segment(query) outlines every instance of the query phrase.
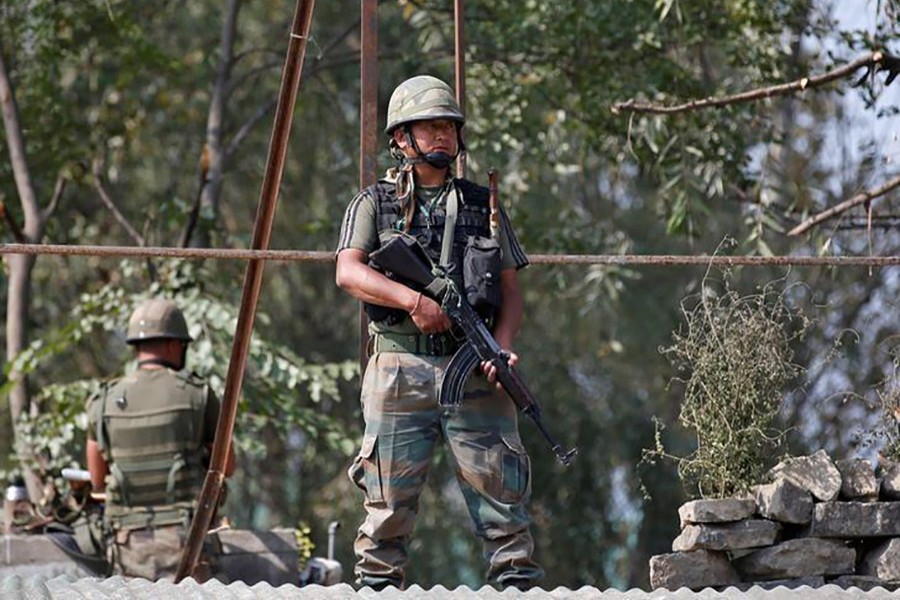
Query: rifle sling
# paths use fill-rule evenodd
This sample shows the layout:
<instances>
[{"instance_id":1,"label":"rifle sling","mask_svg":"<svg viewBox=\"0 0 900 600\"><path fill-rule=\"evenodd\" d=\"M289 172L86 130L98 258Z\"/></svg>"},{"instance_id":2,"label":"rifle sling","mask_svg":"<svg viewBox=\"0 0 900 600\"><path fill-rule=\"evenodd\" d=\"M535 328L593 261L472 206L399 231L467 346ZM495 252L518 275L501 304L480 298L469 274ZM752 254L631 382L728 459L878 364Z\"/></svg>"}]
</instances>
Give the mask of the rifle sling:
<instances>
[{"instance_id":1,"label":"rifle sling","mask_svg":"<svg viewBox=\"0 0 900 600\"><path fill-rule=\"evenodd\" d=\"M447 267L450 263L456 223L458 212L458 191L455 183L451 182L451 184L447 199L446 214L444 226L440 259L440 266Z\"/></svg>"}]
</instances>

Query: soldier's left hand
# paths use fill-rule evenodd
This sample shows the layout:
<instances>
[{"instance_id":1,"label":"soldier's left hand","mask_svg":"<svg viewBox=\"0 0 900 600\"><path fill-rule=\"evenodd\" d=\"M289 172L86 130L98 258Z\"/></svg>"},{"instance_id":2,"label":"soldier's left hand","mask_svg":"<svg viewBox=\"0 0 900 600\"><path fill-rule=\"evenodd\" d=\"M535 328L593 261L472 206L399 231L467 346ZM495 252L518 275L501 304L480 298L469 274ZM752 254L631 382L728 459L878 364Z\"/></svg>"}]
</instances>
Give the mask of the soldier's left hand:
<instances>
[{"instance_id":1,"label":"soldier's left hand","mask_svg":"<svg viewBox=\"0 0 900 600\"><path fill-rule=\"evenodd\" d=\"M499 382L497 382L497 367L490 361L483 361L481 364L481 368L489 383L495 384L499 389L503 389ZM514 352L507 350L503 351L508 355L508 364L511 368L515 368L519 360L518 355Z\"/></svg>"}]
</instances>

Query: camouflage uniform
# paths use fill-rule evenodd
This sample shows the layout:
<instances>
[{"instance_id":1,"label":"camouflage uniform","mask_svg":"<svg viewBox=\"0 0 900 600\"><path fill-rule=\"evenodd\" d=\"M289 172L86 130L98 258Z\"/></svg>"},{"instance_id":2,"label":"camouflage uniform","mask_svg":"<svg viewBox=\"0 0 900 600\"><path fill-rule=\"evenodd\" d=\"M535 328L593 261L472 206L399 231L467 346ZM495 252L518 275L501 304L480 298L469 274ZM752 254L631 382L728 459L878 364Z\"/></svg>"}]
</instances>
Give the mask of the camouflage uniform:
<instances>
[{"instance_id":1,"label":"camouflage uniform","mask_svg":"<svg viewBox=\"0 0 900 600\"><path fill-rule=\"evenodd\" d=\"M106 384L100 393L88 401L88 439L97 442L110 471L106 478L106 504L104 514L104 525L107 532L107 557L115 574L151 579L173 579L180 560L195 502L205 478L208 447L213 443L220 406L218 400L204 380L192 373L166 368L138 369L132 373ZM184 338L177 335L160 335L130 327L129 343L163 337L189 340L184 326ZM162 301L150 301L148 305L157 311L171 309ZM193 574L199 579L209 578L208 564ZM205 549L207 554L214 550L217 540L210 538ZM183 318L178 310L178 323L177 332L182 330Z\"/></svg>"},{"instance_id":2,"label":"camouflage uniform","mask_svg":"<svg viewBox=\"0 0 900 600\"><path fill-rule=\"evenodd\" d=\"M350 479L364 492L367 517L359 529L355 545L357 583L379 589L387 585L405 586L404 571L408 558L407 547L436 442L443 439L455 464L456 475L478 536L482 538L488 565L487 580L502 585L528 585L543 574L541 569L532 558L533 542L529 529L531 521L526 506L531 492L530 461L518 435L516 405L475 372L467 383L462 404L454 411L442 410L436 399L448 364L456 347L447 335L423 336L404 311L394 311L394 317L370 322L374 350L364 376L361 399L366 429L361 450L349 470ZM392 211L384 209L395 200L395 179L387 178L358 194L346 211L337 252L350 247L370 253L378 247L378 232L390 227ZM444 195L439 189L416 189L418 204L431 210L417 210L410 228L431 253L440 248L444 221ZM465 180L451 180L458 189L465 190L453 240L463 244L467 233L488 231L488 214L481 207L488 191ZM502 223L503 268L522 268L528 263L504 215Z\"/></svg>"}]
</instances>

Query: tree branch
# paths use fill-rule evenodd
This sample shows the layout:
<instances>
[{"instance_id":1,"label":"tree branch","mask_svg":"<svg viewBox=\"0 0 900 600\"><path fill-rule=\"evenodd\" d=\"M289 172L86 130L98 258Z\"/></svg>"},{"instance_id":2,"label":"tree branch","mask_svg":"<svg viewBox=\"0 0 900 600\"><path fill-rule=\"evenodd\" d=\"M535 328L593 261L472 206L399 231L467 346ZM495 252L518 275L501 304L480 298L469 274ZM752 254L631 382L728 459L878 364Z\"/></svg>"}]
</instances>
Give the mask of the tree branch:
<instances>
[{"instance_id":1,"label":"tree branch","mask_svg":"<svg viewBox=\"0 0 900 600\"><path fill-rule=\"evenodd\" d=\"M835 69L814 77L806 77L787 83L752 90L732 95L694 100L681 104L668 106L654 103L642 103L633 99L612 104L611 110L615 115L624 111L636 113L671 114L734 104L778 96L821 86L831 82L851 75L862 67L868 67L870 72L885 69L890 71L888 82L892 81L900 67L900 60L880 51L876 51Z\"/></svg>"},{"instance_id":2,"label":"tree branch","mask_svg":"<svg viewBox=\"0 0 900 600\"><path fill-rule=\"evenodd\" d=\"M274 98L259 106L256 111L238 130L227 144L224 152L226 160L230 159L239 146L258 122L262 120L277 104L277 98Z\"/></svg>"},{"instance_id":3,"label":"tree branch","mask_svg":"<svg viewBox=\"0 0 900 600\"><path fill-rule=\"evenodd\" d=\"M223 174L225 169L225 158L222 150L228 88L234 63L234 46L236 38L238 16L242 5L242 0L228 0L227 7L223 18L218 60L215 79L211 94L206 126L205 139L201 152L200 169L198 177L198 190L188 223L181 236L180 243L185 247L191 243L201 210L206 207L217 219ZM209 236L207 231L201 231L201 245L209 245Z\"/></svg>"},{"instance_id":4,"label":"tree branch","mask_svg":"<svg viewBox=\"0 0 900 600\"><path fill-rule=\"evenodd\" d=\"M230 98L234 91L238 89L247 81L257 76L266 71L282 68L283 60L267 62L249 69L244 72L238 77L231 80L228 84L224 94L225 98Z\"/></svg>"},{"instance_id":5,"label":"tree branch","mask_svg":"<svg viewBox=\"0 0 900 600\"><path fill-rule=\"evenodd\" d=\"M24 224L20 232L31 242L35 243L39 242L44 229L44 223L31 178L27 160L24 137L15 97L2 52L0 52L0 105L6 137L7 146L16 187L24 215Z\"/></svg>"},{"instance_id":6,"label":"tree branch","mask_svg":"<svg viewBox=\"0 0 900 600\"><path fill-rule=\"evenodd\" d=\"M209 169L209 153L208 148L205 144L201 152L200 166L198 176L198 187L186 225L179 239L178 246L184 248L189 246L198 222L202 198L207 182L207 176Z\"/></svg>"},{"instance_id":7,"label":"tree branch","mask_svg":"<svg viewBox=\"0 0 900 600\"><path fill-rule=\"evenodd\" d=\"M818 224L846 211L856 206L870 201L887 193L896 188L900 187L900 175L880 187L873 190L868 190L815 215L806 220L788 232L788 236L794 236L802 234Z\"/></svg>"},{"instance_id":8,"label":"tree branch","mask_svg":"<svg viewBox=\"0 0 900 600\"><path fill-rule=\"evenodd\" d=\"M43 213L38 203L27 159L25 139L12 84L3 53L0 47L0 108L10 163L24 220L18 235L30 244L39 244L43 236L46 225ZM7 281L5 333L6 359L11 360L27 347L32 275L35 257L4 257L7 268ZM14 444L22 441L20 429L17 424L20 416L37 408L30 395L27 384L27 375L13 365L6 375L12 384L8 397ZM21 466L30 498L35 503L41 498L43 484L39 474L23 462Z\"/></svg>"},{"instance_id":9,"label":"tree branch","mask_svg":"<svg viewBox=\"0 0 900 600\"><path fill-rule=\"evenodd\" d=\"M44 220L49 220L55 212L58 206L68 181L68 177L64 174L60 173L58 176L55 184L53 196L48 204L42 211Z\"/></svg>"},{"instance_id":10,"label":"tree branch","mask_svg":"<svg viewBox=\"0 0 900 600\"><path fill-rule=\"evenodd\" d=\"M28 243L28 241L12 214L7 210L4 202L0 201L0 214L10 229L16 242L21 243Z\"/></svg>"},{"instance_id":11,"label":"tree branch","mask_svg":"<svg viewBox=\"0 0 900 600\"><path fill-rule=\"evenodd\" d=\"M138 246L146 246L145 240L141 234L133 227L124 215L119 209L106 189L102 172L103 164L102 160L95 160L93 166L94 184L104 205L108 208L118 222Z\"/></svg>"}]
</instances>

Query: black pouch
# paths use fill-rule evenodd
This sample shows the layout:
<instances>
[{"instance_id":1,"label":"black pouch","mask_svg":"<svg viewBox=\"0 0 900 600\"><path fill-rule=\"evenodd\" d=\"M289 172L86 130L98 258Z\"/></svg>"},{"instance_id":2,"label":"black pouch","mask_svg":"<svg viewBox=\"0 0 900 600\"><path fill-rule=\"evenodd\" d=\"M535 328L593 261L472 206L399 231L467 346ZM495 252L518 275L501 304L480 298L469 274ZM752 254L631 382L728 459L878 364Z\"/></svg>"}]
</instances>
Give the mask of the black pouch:
<instances>
[{"instance_id":1,"label":"black pouch","mask_svg":"<svg viewBox=\"0 0 900 600\"><path fill-rule=\"evenodd\" d=\"M500 281L501 261L501 251L498 241L480 236L469 236L466 245L463 263L463 281L467 300L474 309L496 309L501 306L502 296Z\"/></svg>"}]
</instances>

